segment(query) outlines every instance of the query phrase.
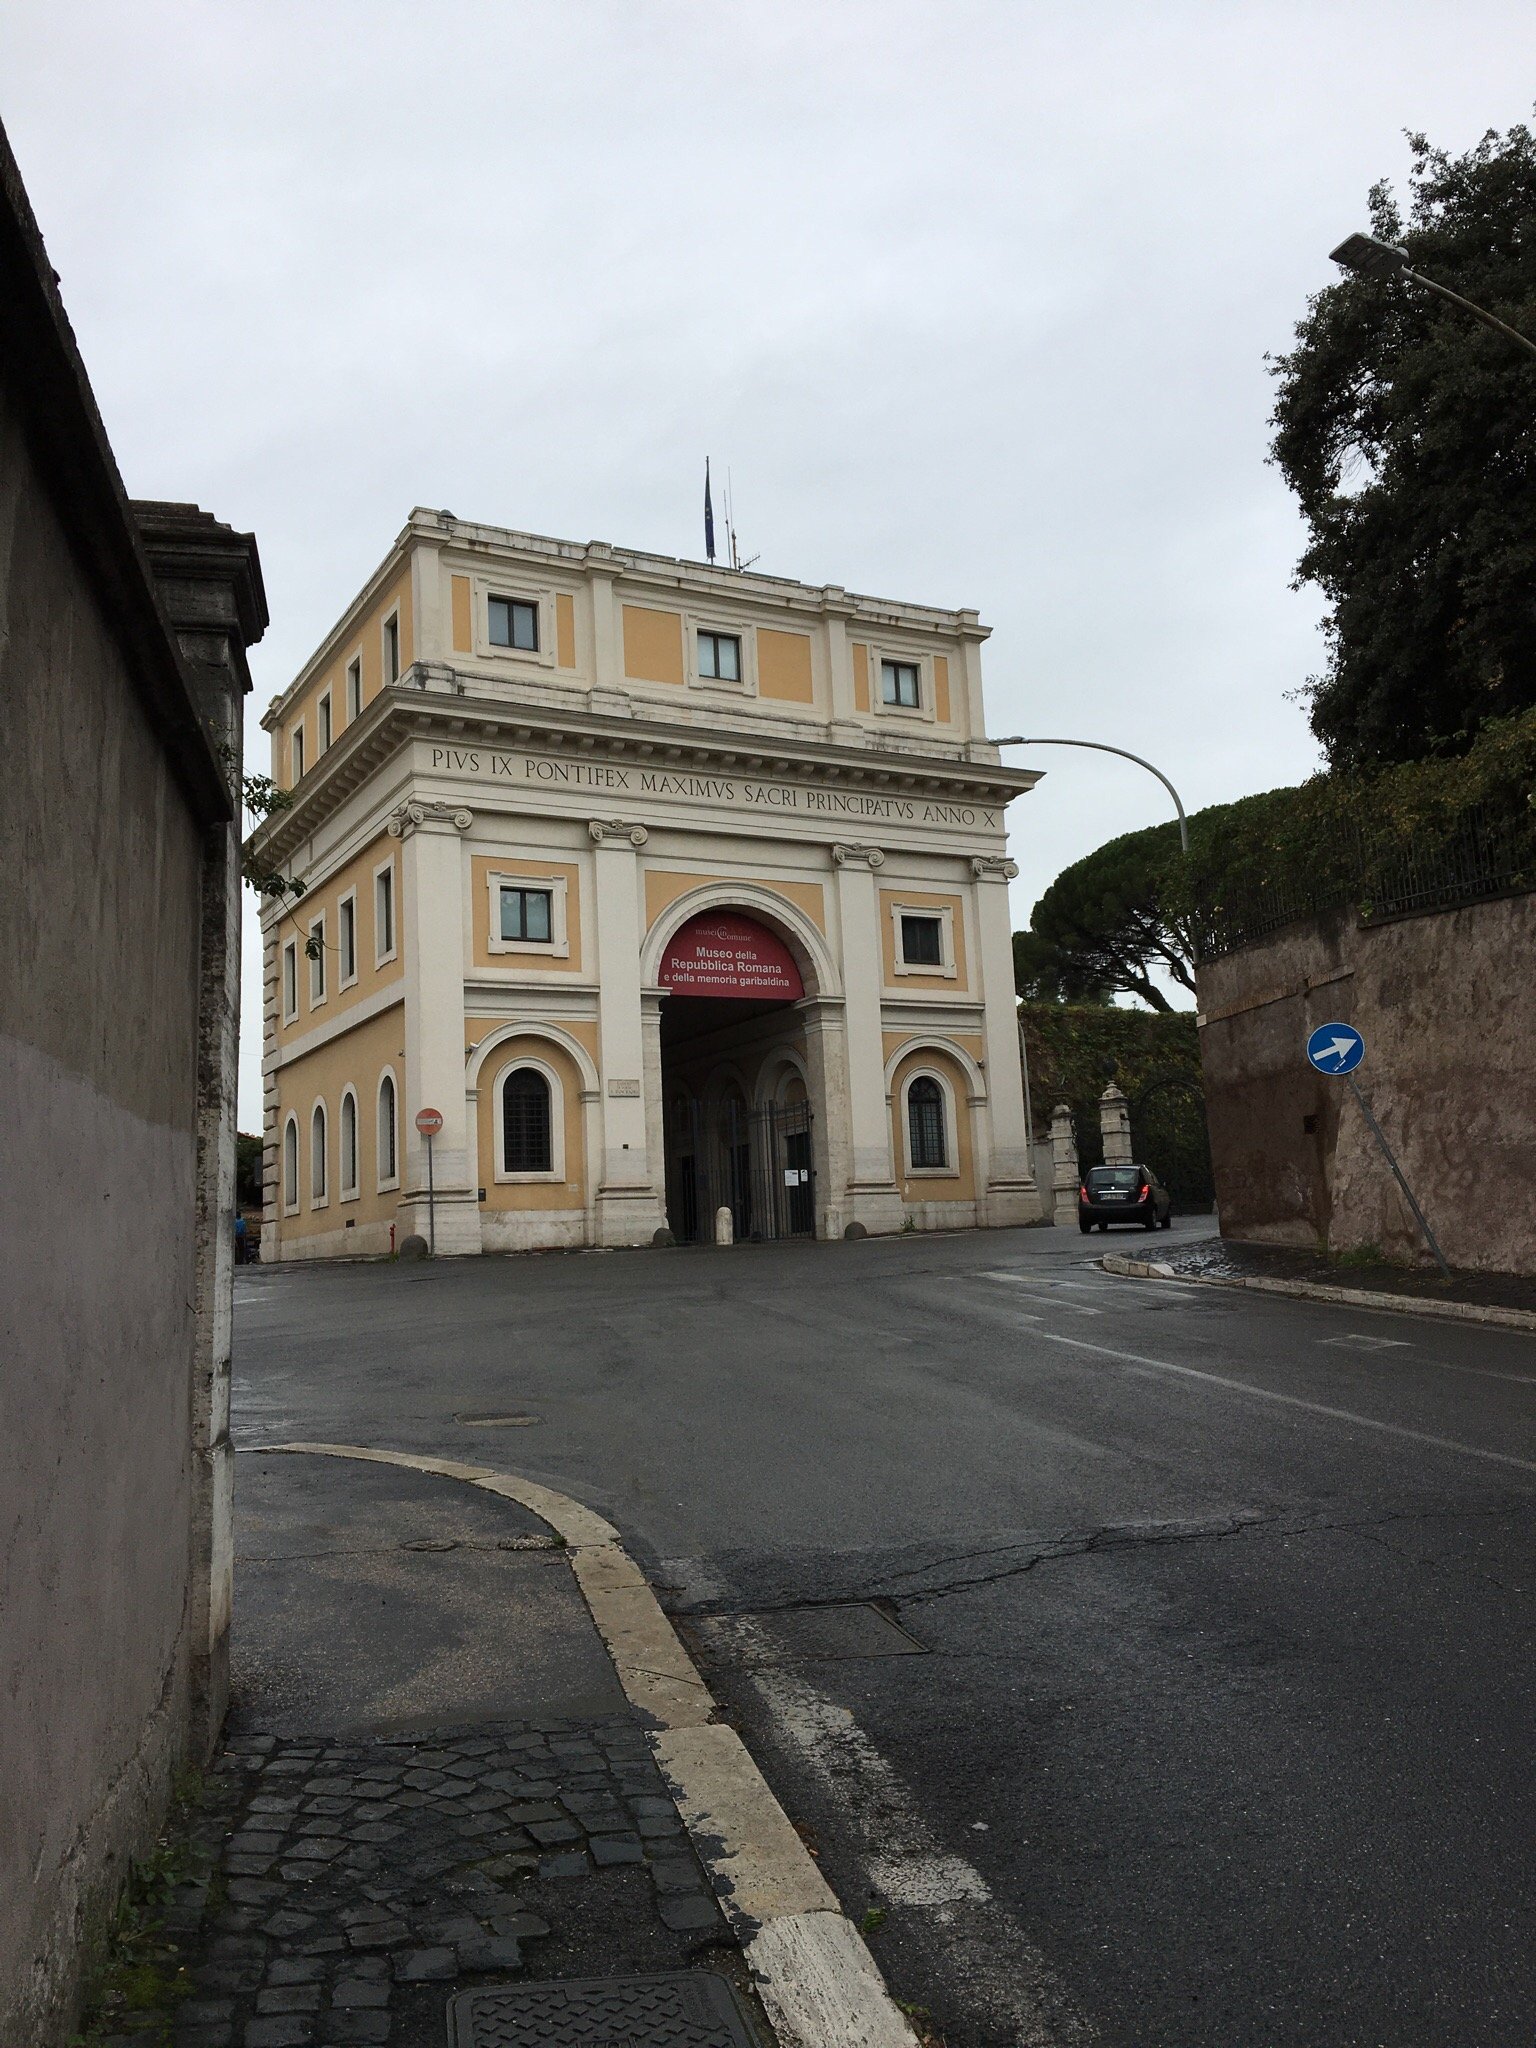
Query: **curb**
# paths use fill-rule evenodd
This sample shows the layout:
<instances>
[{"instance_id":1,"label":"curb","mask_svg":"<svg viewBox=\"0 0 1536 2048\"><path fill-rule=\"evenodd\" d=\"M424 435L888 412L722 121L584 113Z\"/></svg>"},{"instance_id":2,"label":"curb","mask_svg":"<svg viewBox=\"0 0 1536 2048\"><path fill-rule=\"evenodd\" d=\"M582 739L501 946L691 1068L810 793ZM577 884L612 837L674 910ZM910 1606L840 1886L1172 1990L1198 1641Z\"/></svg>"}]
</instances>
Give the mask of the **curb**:
<instances>
[{"instance_id":1,"label":"curb","mask_svg":"<svg viewBox=\"0 0 1536 2048\"><path fill-rule=\"evenodd\" d=\"M494 1469L439 1458L335 1444L295 1442L258 1447L265 1453L309 1454L379 1462L464 1481L520 1503L563 1537L578 1584L629 1701L650 1720L648 1738L700 1859L715 1882L720 1903L738 1934L759 1995L783 2048L916 2048L916 2035L889 1995L872 1956L732 1726L713 1719L717 1705L659 1603L610 1523L570 1497Z\"/></svg>"},{"instance_id":2,"label":"curb","mask_svg":"<svg viewBox=\"0 0 1536 2048\"><path fill-rule=\"evenodd\" d=\"M1132 1259L1123 1255L1105 1254L1098 1262L1104 1271L1124 1277L1161 1279L1190 1284L1249 1290L1436 1319L1474 1322L1486 1325L1536 1332L1536 1312L1491 1305L1419 1299L1316 1282L1283 1280L1256 1276L1193 1275L1180 1273L1167 1263Z\"/></svg>"}]
</instances>

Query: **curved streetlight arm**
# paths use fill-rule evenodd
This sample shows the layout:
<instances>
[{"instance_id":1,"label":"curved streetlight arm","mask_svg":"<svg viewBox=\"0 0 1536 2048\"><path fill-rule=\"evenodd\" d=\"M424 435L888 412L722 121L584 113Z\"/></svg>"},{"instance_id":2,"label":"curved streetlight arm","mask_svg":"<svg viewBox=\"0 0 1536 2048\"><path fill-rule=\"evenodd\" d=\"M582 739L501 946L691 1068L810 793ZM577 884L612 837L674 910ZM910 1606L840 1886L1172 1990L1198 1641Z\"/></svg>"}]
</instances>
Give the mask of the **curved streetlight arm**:
<instances>
[{"instance_id":1,"label":"curved streetlight arm","mask_svg":"<svg viewBox=\"0 0 1536 2048\"><path fill-rule=\"evenodd\" d=\"M1536 342L1490 312L1465 298L1450 288L1404 265L1402 274L1461 308L1479 320L1517 343L1532 354L1536 354Z\"/></svg>"},{"instance_id":2,"label":"curved streetlight arm","mask_svg":"<svg viewBox=\"0 0 1536 2048\"><path fill-rule=\"evenodd\" d=\"M1185 855L1190 851L1186 815L1179 795L1171 781L1149 761L1126 750L1103 743L1071 739L1050 739L1010 736L990 741L997 746L1067 745L1106 752L1131 761L1147 770L1163 784L1173 801L1178 817L1181 848Z\"/></svg>"}]
</instances>

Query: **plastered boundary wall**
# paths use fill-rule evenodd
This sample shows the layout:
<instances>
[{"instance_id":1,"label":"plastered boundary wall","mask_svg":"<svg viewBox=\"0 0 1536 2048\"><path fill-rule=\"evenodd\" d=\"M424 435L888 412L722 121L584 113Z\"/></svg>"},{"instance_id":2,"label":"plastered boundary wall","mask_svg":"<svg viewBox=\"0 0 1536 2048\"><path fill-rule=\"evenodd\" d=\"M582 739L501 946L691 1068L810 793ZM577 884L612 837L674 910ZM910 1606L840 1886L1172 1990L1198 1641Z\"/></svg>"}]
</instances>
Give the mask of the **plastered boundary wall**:
<instances>
[{"instance_id":1,"label":"plastered boundary wall","mask_svg":"<svg viewBox=\"0 0 1536 2048\"><path fill-rule=\"evenodd\" d=\"M1364 1035L1367 1055L1357 1077L1451 1264L1473 1270L1536 1272L1536 893L1363 928L1349 911L1305 921L1199 969L1200 1042L1222 1235L1235 1239L1343 1250L1374 1243L1391 1257L1425 1257L1418 1229L1364 1124L1347 1083L1315 1074L1304 1058L1306 1036L1320 1023L1347 1021Z\"/></svg>"}]
</instances>

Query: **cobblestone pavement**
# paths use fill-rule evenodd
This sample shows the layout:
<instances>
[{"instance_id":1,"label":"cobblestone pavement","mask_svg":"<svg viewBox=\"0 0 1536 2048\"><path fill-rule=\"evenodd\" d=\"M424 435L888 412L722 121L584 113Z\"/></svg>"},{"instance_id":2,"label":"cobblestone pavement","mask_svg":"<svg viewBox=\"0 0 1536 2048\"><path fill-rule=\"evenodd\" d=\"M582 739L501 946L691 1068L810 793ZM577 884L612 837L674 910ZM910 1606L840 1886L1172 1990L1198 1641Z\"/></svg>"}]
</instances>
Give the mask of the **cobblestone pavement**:
<instances>
[{"instance_id":1,"label":"cobblestone pavement","mask_svg":"<svg viewBox=\"0 0 1536 2048\"><path fill-rule=\"evenodd\" d=\"M744 1982L741 1961L637 1724L623 1715L590 1724L507 1722L404 1736L338 1741L235 1737L215 1769L200 1829L209 1873L178 1892L165 1925L179 1944L193 1988L173 2021L176 2048L308 2048L308 2044L443 2044L447 2000L455 1991L529 1974L538 1978L708 1967ZM142 2035L112 2039L142 2048Z\"/></svg>"}]
</instances>

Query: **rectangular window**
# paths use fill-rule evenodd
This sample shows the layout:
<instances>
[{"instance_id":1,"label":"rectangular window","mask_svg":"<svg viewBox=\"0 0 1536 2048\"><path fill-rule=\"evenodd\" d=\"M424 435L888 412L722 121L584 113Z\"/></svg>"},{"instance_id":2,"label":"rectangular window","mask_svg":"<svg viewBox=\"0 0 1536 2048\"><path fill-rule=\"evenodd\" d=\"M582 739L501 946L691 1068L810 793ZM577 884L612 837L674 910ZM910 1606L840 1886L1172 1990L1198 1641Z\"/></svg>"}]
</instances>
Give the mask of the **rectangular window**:
<instances>
[{"instance_id":1,"label":"rectangular window","mask_svg":"<svg viewBox=\"0 0 1536 2048\"><path fill-rule=\"evenodd\" d=\"M318 705L318 751L322 753L331 747L333 734L332 723L332 699L328 690L320 699Z\"/></svg>"},{"instance_id":2,"label":"rectangular window","mask_svg":"<svg viewBox=\"0 0 1536 2048\"><path fill-rule=\"evenodd\" d=\"M387 866L378 871L375 877L375 934L376 958L381 961L393 955L395 948L393 887L393 867Z\"/></svg>"},{"instance_id":3,"label":"rectangular window","mask_svg":"<svg viewBox=\"0 0 1536 2048\"><path fill-rule=\"evenodd\" d=\"M356 658L348 665L346 682L347 714L349 722L356 720L360 715L362 704L362 683L360 658Z\"/></svg>"},{"instance_id":4,"label":"rectangular window","mask_svg":"<svg viewBox=\"0 0 1536 2048\"><path fill-rule=\"evenodd\" d=\"M291 940L283 946L282 965L282 999L284 1020L291 1020L296 1016L298 1007L297 984L297 943Z\"/></svg>"},{"instance_id":5,"label":"rectangular window","mask_svg":"<svg viewBox=\"0 0 1536 2048\"><path fill-rule=\"evenodd\" d=\"M492 645L524 651L539 651L538 606L533 602L493 596L489 600L489 638Z\"/></svg>"},{"instance_id":6,"label":"rectangular window","mask_svg":"<svg viewBox=\"0 0 1536 2048\"><path fill-rule=\"evenodd\" d=\"M302 779L305 772L305 737L302 725L294 729L291 739L292 776L295 783Z\"/></svg>"},{"instance_id":7,"label":"rectangular window","mask_svg":"<svg viewBox=\"0 0 1536 2048\"><path fill-rule=\"evenodd\" d=\"M737 682L741 680L741 642L738 636L700 630L698 637L698 657L700 678Z\"/></svg>"},{"instance_id":8,"label":"rectangular window","mask_svg":"<svg viewBox=\"0 0 1536 2048\"><path fill-rule=\"evenodd\" d=\"M909 965L943 967L942 931L941 920L937 917L903 914L900 919L903 963Z\"/></svg>"},{"instance_id":9,"label":"rectangular window","mask_svg":"<svg viewBox=\"0 0 1536 2048\"><path fill-rule=\"evenodd\" d=\"M920 704L919 690L919 670L917 664L882 659L881 668L882 700L885 704L916 709Z\"/></svg>"},{"instance_id":10,"label":"rectangular window","mask_svg":"<svg viewBox=\"0 0 1536 2048\"><path fill-rule=\"evenodd\" d=\"M548 943L553 938L551 912L552 892L546 889L503 887L500 891L500 935L503 940L539 943Z\"/></svg>"},{"instance_id":11,"label":"rectangular window","mask_svg":"<svg viewBox=\"0 0 1536 2048\"><path fill-rule=\"evenodd\" d=\"M385 621L383 631L384 653L384 677L387 685L398 681L400 673L400 640L398 615L392 615Z\"/></svg>"},{"instance_id":12,"label":"rectangular window","mask_svg":"<svg viewBox=\"0 0 1536 2048\"><path fill-rule=\"evenodd\" d=\"M326 994L325 920L323 916L311 923L309 930L310 984L310 1002L313 1007L324 1001Z\"/></svg>"},{"instance_id":13,"label":"rectangular window","mask_svg":"<svg viewBox=\"0 0 1536 2048\"><path fill-rule=\"evenodd\" d=\"M357 979L356 922L355 896L350 895L340 902L338 913L339 933L340 979L343 987Z\"/></svg>"}]
</instances>

